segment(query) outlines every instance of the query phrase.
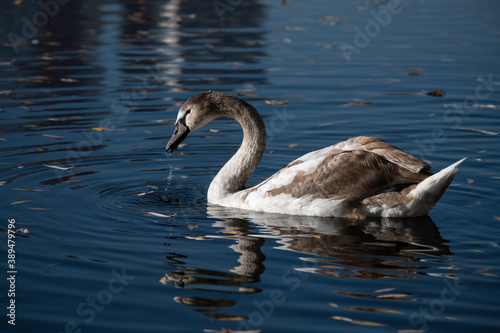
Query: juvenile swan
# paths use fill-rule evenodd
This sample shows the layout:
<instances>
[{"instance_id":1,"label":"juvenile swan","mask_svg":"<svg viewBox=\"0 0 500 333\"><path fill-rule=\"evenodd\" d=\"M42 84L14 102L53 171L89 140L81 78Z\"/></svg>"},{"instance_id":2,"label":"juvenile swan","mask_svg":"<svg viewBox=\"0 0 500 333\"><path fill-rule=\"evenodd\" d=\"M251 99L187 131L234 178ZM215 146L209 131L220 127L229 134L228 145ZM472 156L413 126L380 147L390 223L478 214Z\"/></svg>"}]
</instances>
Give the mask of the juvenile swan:
<instances>
[{"instance_id":1,"label":"juvenile swan","mask_svg":"<svg viewBox=\"0 0 500 333\"><path fill-rule=\"evenodd\" d=\"M465 158L434 174L430 173L428 164L377 138L363 136L351 138L345 141L307 154L293 161L266 180L252 188L245 188L245 183L256 168L262 157L266 143L266 132L264 122L255 108L239 98L223 93L209 91L192 96L181 107L178 113L175 130L166 147L167 152L174 152L190 132L206 125L215 119L224 116L233 118L240 123L244 134L241 146L231 159L223 166L210 185L207 199L210 204L266 212L297 215L344 217L350 218L377 217L412 217L426 215L441 197L457 172L457 167Z\"/></svg>"}]
</instances>

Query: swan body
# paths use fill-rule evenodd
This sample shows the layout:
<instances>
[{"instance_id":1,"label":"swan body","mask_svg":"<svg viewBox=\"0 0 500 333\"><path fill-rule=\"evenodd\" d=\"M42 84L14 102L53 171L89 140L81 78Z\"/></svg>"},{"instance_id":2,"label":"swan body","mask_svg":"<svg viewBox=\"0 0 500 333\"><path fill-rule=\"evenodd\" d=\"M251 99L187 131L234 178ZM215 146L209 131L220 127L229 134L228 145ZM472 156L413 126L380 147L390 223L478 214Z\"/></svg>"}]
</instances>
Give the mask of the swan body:
<instances>
[{"instance_id":1,"label":"swan body","mask_svg":"<svg viewBox=\"0 0 500 333\"><path fill-rule=\"evenodd\" d=\"M250 188L245 188L245 183L258 165L265 150L266 138L265 126L261 117L254 107L239 98L227 94L209 91L192 96L181 107L178 113L175 130L166 147L167 152L173 152L192 130L202 127L218 117L227 116L235 119L241 124L244 135L242 145L233 156L222 168L210 184L207 197L208 203L217 205L265 212L298 215L354 218L375 217L412 217L425 215L433 208L451 182L458 169L457 167L465 158L434 174L429 173L430 167L423 161L377 138L363 136L355 137L328 147L308 153L291 162L262 183Z\"/></svg>"}]
</instances>

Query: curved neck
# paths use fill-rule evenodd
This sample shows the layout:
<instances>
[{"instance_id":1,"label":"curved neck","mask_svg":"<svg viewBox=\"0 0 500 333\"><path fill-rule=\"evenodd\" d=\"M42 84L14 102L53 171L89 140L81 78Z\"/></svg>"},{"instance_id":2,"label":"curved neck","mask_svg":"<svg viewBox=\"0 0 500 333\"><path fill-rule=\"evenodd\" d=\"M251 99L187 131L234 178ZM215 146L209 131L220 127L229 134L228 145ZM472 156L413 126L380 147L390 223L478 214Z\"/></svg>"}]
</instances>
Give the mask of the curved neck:
<instances>
[{"instance_id":1,"label":"curved neck","mask_svg":"<svg viewBox=\"0 0 500 333\"><path fill-rule=\"evenodd\" d=\"M222 110L222 116L227 116L235 119L241 125L243 132L243 140L239 149L227 163L221 169L211 183L208 192L208 203L217 203L217 200L222 199L228 195L244 189L246 182L254 171L262 158L266 144L266 132L264 123L261 117L254 107L245 102L241 101L243 103L235 103L231 105L231 109Z\"/></svg>"}]
</instances>

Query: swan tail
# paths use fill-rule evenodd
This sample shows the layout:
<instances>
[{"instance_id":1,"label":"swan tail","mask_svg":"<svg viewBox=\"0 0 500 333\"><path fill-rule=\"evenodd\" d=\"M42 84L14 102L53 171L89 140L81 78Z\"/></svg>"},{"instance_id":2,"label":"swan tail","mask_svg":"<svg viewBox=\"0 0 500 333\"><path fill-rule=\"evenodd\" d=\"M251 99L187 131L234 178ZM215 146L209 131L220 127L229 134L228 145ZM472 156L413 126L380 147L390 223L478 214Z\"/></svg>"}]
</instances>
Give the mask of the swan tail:
<instances>
[{"instance_id":1,"label":"swan tail","mask_svg":"<svg viewBox=\"0 0 500 333\"><path fill-rule=\"evenodd\" d=\"M421 207L425 209L422 215L425 215L436 203L441 197L449 186L458 170L458 165L463 162L466 158L460 160L427 178L418 184L409 194L418 200L420 203Z\"/></svg>"}]
</instances>

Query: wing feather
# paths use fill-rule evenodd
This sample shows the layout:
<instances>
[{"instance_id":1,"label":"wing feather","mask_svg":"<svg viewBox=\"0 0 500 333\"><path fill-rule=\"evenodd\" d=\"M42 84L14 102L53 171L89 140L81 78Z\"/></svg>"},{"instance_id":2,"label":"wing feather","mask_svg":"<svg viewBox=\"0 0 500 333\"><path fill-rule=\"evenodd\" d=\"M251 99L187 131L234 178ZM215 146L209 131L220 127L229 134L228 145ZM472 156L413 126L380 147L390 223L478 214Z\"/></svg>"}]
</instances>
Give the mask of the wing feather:
<instances>
[{"instance_id":1,"label":"wing feather","mask_svg":"<svg viewBox=\"0 0 500 333\"><path fill-rule=\"evenodd\" d=\"M282 193L286 193L298 198L308 195L319 198L325 198L333 200L347 198L361 200L376 193L382 192L390 188L395 188L405 185L417 183L428 177L423 174L413 172L375 153L363 150L333 151L324 157L322 161L318 163L313 171L303 169L303 162L292 163L270 178L266 188L269 195L278 195ZM279 184L280 173L293 174L293 180L283 184Z\"/></svg>"},{"instance_id":2,"label":"wing feather","mask_svg":"<svg viewBox=\"0 0 500 333\"><path fill-rule=\"evenodd\" d=\"M392 145L380 139L372 137L362 136L358 136L339 143L333 146L332 149L345 150L363 150L377 154L392 162L401 166L413 172L417 173L422 171L426 172L430 170L430 166L420 159L407 153Z\"/></svg>"}]
</instances>

